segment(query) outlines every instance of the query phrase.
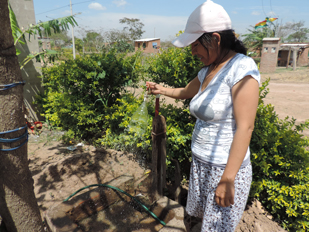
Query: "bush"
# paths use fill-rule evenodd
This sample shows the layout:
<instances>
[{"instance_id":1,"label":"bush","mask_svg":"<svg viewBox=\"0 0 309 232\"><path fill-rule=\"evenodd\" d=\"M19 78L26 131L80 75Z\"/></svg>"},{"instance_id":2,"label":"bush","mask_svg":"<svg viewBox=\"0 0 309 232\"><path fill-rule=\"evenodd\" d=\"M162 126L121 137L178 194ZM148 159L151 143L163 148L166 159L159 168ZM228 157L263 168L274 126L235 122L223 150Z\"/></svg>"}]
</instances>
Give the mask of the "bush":
<instances>
[{"instance_id":1,"label":"bush","mask_svg":"<svg viewBox=\"0 0 309 232\"><path fill-rule=\"evenodd\" d=\"M151 120L154 116L154 96L147 103L149 117L146 132L139 136L126 130L133 114L143 102L142 98L136 98L131 94L124 93L125 86L132 84L136 86L141 63L137 55L125 57L113 50L105 52L101 55L93 55L66 61L57 67L43 68L43 80L45 88L45 96L39 99L44 110L44 115L53 126L59 126L70 131L66 137L68 141L74 136L98 142L108 147L133 151L144 157L150 158L151 152ZM287 118L280 120L272 105L265 105L263 101L268 92L268 79L260 89L260 96L255 125L250 145L252 155L253 179L250 195L259 199L270 213L287 229L291 231L309 231L309 153L307 149L309 141L300 134L304 128L309 128L309 121L297 125L294 119ZM176 158L180 163L183 176L187 177L189 166L187 162L191 156L190 143L195 120L190 114L187 108L188 100L183 107L161 104L160 113L165 116L167 125L167 169L168 178L172 179L173 175L171 161ZM191 55L190 49L170 48L162 53L147 58L144 70L148 71L149 76L153 81L176 87L184 86L194 78L202 66L199 60Z\"/></svg>"},{"instance_id":2,"label":"bush","mask_svg":"<svg viewBox=\"0 0 309 232\"><path fill-rule=\"evenodd\" d=\"M123 150L131 152L141 158L149 161L151 157L151 143L152 117L148 117L146 130L142 133L138 133L135 131L131 131L127 129L131 121L132 116L143 102L143 98L141 96L139 99L135 98L132 94L126 94L117 100L118 104L111 107L107 109L107 113L105 117L105 125L106 131L105 135L101 138L97 140L97 143L106 147L118 150ZM147 106L148 108L152 107L149 103ZM144 113L148 115L147 111Z\"/></svg>"},{"instance_id":3,"label":"bush","mask_svg":"<svg viewBox=\"0 0 309 232\"><path fill-rule=\"evenodd\" d=\"M253 166L253 180L251 190L251 196L257 197L274 217L279 220L283 227L291 231L309 231L309 196L308 192L309 186L309 153L307 149L309 141L301 135L302 130L309 127L309 121L296 125L295 120L287 117L283 120L279 119L272 105L265 105L263 101L268 92L267 86L269 81L264 82L260 90L261 91L259 104L254 129L250 146L252 154L251 158Z\"/></svg>"},{"instance_id":4,"label":"bush","mask_svg":"<svg viewBox=\"0 0 309 232\"><path fill-rule=\"evenodd\" d=\"M125 56L125 54L117 54L115 50L110 50L98 55L94 54L88 56L78 57L74 60L70 59L57 66L43 68L44 96L38 97L38 102L43 110L43 116L54 126L60 127L65 130L71 130L71 134L79 138L89 140L94 140L102 136L105 132L104 125L105 121L106 109L117 103L117 100L128 85L135 86L139 79L138 70L140 67L140 54L136 54L132 56Z\"/></svg>"},{"instance_id":5,"label":"bush","mask_svg":"<svg viewBox=\"0 0 309 232\"><path fill-rule=\"evenodd\" d=\"M134 132L127 131L128 126L131 122L132 116L137 109L142 104L143 98L136 99L132 95L128 94L119 99L118 98L119 104L109 108L105 118L106 124L106 134L100 139L98 141L101 145L118 150L124 150L132 152L139 157L145 159L145 161L150 161L152 152L152 139L151 135L152 127L152 120L154 116L154 97L147 101L148 115L148 126L144 134L140 135ZM193 130L195 119L192 118L188 110L169 105L162 104L160 107L160 114L164 115L166 119L167 128L166 132L167 136L167 142L166 146L167 156L167 179L173 179L174 176L172 160L176 159L179 161L183 176L187 178L189 174L189 166L187 162L191 156L191 151L190 147L191 141L191 134Z\"/></svg>"},{"instance_id":6,"label":"bush","mask_svg":"<svg viewBox=\"0 0 309 232\"><path fill-rule=\"evenodd\" d=\"M135 49L132 43L130 42L128 43L127 41L123 40L120 40L116 41L116 42L112 44L107 46L106 48L109 49L116 49L118 53L119 52L121 53L130 52L134 52Z\"/></svg>"},{"instance_id":7,"label":"bush","mask_svg":"<svg viewBox=\"0 0 309 232\"><path fill-rule=\"evenodd\" d=\"M194 79L199 71L203 66L202 62L195 56L192 56L190 46L182 48L171 47L165 50L159 50L162 52L148 58L147 62L149 66L147 70L149 76L154 82L159 83L163 83L169 86L177 88L186 86L190 81ZM185 100L185 108L187 107L190 100Z\"/></svg>"}]
</instances>

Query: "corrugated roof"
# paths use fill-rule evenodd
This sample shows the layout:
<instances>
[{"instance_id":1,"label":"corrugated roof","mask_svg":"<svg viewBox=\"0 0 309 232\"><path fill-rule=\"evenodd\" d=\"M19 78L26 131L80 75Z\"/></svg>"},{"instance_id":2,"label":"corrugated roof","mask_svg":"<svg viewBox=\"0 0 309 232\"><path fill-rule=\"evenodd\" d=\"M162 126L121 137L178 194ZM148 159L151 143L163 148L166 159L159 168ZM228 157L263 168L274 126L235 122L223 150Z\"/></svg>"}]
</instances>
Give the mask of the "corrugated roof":
<instances>
[{"instance_id":1,"label":"corrugated roof","mask_svg":"<svg viewBox=\"0 0 309 232\"><path fill-rule=\"evenodd\" d=\"M161 38L147 38L143 39L135 40L135 42L146 42L155 40L159 40Z\"/></svg>"},{"instance_id":2,"label":"corrugated roof","mask_svg":"<svg viewBox=\"0 0 309 232\"><path fill-rule=\"evenodd\" d=\"M282 51L286 50L293 49L301 50L299 49L304 49L309 47L309 44L301 43L303 44L282 44L280 45L280 49L278 50L284 50Z\"/></svg>"},{"instance_id":3,"label":"corrugated roof","mask_svg":"<svg viewBox=\"0 0 309 232\"><path fill-rule=\"evenodd\" d=\"M280 38L264 38L263 41L276 41L280 40Z\"/></svg>"},{"instance_id":4,"label":"corrugated roof","mask_svg":"<svg viewBox=\"0 0 309 232\"><path fill-rule=\"evenodd\" d=\"M282 44L279 46L290 47L305 47L309 46L309 44Z\"/></svg>"}]
</instances>

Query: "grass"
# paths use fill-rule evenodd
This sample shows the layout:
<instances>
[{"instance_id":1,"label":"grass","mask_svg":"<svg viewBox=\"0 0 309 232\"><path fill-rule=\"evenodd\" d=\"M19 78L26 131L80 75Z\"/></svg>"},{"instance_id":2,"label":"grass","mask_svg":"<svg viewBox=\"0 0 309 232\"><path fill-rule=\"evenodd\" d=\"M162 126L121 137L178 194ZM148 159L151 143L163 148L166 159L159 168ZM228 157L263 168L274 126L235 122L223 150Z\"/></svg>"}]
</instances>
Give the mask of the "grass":
<instances>
[{"instance_id":1,"label":"grass","mask_svg":"<svg viewBox=\"0 0 309 232\"><path fill-rule=\"evenodd\" d=\"M294 67L287 67L289 68L283 67L277 67L275 73L279 73L286 72L294 71L293 68ZM302 66L304 67L297 67L296 70L304 70L309 68L306 66Z\"/></svg>"}]
</instances>

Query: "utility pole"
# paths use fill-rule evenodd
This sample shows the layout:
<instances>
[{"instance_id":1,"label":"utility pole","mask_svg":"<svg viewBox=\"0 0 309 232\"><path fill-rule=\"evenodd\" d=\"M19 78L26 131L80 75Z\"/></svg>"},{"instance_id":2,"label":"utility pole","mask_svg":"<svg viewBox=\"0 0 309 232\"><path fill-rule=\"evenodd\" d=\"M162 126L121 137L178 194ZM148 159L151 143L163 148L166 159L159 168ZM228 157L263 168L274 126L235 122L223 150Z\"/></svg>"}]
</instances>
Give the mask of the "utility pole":
<instances>
[{"instance_id":1,"label":"utility pole","mask_svg":"<svg viewBox=\"0 0 309 232\"><path fill-rule=\"evenodd\" d=\"M77 58L76 57L75 52L75 45L74 32L74 28L72 25L72 36L73 50L73 59ZM71 16L73 16L72 5L72 4L71 0L70 0L70 4Z\"/></svg>"}]
</instances>

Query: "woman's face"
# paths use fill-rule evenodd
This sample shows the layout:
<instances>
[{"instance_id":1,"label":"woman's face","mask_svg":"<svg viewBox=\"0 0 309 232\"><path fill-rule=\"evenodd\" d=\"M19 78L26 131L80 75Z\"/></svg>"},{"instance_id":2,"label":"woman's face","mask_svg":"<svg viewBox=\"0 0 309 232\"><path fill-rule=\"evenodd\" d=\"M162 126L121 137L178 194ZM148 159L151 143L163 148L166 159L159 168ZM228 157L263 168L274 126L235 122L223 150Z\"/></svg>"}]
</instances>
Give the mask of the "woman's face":
<instances>
[{"instance_id":1,"label":"woman's face","mask_svg":"<svg viewBox=\"0 0 309 232\"><path fill-rule=\"evenodd\" d=\"M215 62L217 59L219 54L218 49L218 44L216 44L216 40L214 39L212 39L212 46L209 46L208 49L208 53L205 47L201 44L199 40L197 40L193 43L191 45L191 49L192 55L196 55L204 64L206 66L208 66Z\"/></svg>"}]
</instances>

